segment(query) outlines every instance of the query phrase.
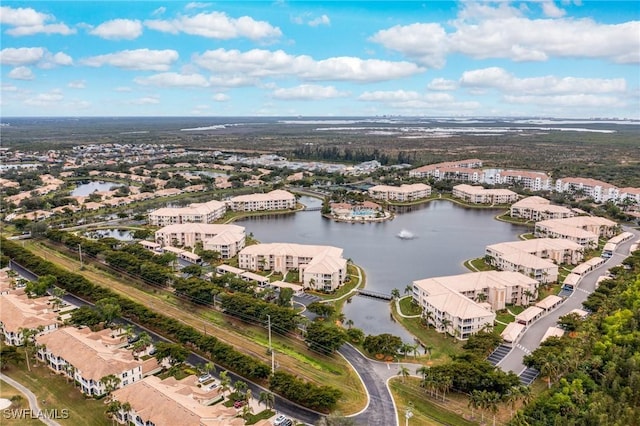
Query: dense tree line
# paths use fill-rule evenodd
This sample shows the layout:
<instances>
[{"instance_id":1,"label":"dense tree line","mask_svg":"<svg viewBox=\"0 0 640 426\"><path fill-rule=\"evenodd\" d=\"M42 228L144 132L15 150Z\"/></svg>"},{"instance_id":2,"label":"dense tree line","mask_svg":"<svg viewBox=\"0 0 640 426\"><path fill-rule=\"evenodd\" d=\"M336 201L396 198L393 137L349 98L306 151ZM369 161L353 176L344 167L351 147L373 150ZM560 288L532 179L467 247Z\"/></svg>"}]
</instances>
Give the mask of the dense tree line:
<instances>
[{"instance_id":1,"label":"dense tree line","mask_svg":"<svg viewBox=\"0 0 640 426\"><path fill-rule=\"evenodd\" d=\"M250 379L263 381L269 378L270 368L265 364L236 350L231 346L210 335L204 335L193 328L174 319L151 310L144 306L117 294L109 289L95 285L81 275L69 272L48 261L41 259L12 241L1 239L1 257L11 259L38 275L50 275L57 278L57 286L72 294L76 295L94 303L106 300L111 305L119 306L122 317L148 328L184 345L198 350L226 368ZM341 394L339 390L330 387L311 384L284 373L278 373L270 379L271 388L289 399L302 405L322 411L330 411ZM298 391L289 392L290 388Z\"/></svg>"},{"instance_id":2,"label":"dense tree line","mask_svg":"<svg viewBox=\"0 0 640 426\"><path fill-rule=\"evenodd\" d=\"M523 410L511 424L545 425L550 424L568 425L573 424L623 425L640 424L640 253L636 252L623 262L623 266L612 268L613 278L602 282L583 304L592 311L591 315L577 324L569 318L562 321L575 330L560 338L548 339L535 351L524 359L525 364L538 369L547 382L549 388Z\"/></svg>"}]
</instances>

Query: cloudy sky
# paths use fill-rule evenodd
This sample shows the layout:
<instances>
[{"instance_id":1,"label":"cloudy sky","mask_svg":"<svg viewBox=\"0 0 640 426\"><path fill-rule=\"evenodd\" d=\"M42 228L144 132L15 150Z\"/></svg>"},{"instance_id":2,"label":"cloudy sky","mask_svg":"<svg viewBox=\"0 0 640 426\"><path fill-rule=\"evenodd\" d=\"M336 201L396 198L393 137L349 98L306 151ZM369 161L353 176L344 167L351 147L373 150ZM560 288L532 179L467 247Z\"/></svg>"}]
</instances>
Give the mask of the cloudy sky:
<instances>
[{"instance_id":1,"label":"cloudy sky","mask_svg":"<svg viewBox=\"0 0 640 426\"><path fill-rule=\"evenodd\" d=\"M541 1L514 2L362 1L233 1L199 2L113 1L107 2L3 1L0 13L2 83L0 110L3 116L241 116L288 115L319 116L372 115L605 117L640 118L640 11L637 1Z\"/></svg>"}]
</instances>

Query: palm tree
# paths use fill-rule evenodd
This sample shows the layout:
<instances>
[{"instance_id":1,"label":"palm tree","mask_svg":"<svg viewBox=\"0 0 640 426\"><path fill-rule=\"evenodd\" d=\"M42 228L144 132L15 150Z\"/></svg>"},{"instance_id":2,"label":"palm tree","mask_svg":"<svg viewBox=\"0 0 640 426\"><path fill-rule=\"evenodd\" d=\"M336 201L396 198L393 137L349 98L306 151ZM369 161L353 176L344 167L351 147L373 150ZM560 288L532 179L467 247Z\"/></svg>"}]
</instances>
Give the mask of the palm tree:
<instances>
[{"instance_id":1,"label":"palm tree","mask_svg":"<svg viewBox=\"0 0 640 426\"><path fill-rule=\"evenodd\" d=\"M417 359L418 353L419 344L415 343L417 344L410 345L410 349L414 356L414 360L416 357Z\"/></svg>"},{"instance_id":2,"label":"palm tree","mask_svg":"<svg viewBox=\"0 0 640 426\"><path fill-rule=\"evenodd\" d=\"M134 354L138 353L146 349L152 342L151 336L146 332L142 331L139 335L139 339L135 342L133 346L133 350Z\"/></svg>"},{"instance_id":3,"label":"palm tree","mask_svg":"<svg viewBox=\"0 0 640 426\"><path fill-rule=\"evenodd\" d=\"M397 374L402 376L402 380L404 384L405 381L405 378L411 375L408 368L404 366L400 366L399 371Z\"/></svg>"},{"instance_id":4,"label":"palm tree","mask_svg":"<svg viewBox=\"0 0 640 426\"><path fill-rule=\"evenodd\" d=\"M476 301L482 303L480 302L484 302L487 300L487 296L485 293L481 292L476 295Z\"/></svg>"},{"instance_id":5,"label":"palm tree","mask_svg":"<svg viewBox=\"0 0 640 426\"><path fill-rule=\"evenodd\" d=\"M259 403L263 403L267 409L271 409L274 407L275 403L275 398L273 394L274 393L262 391L259 395Z\"/></svg>"},{"instance_id":6,"label":"palm tree","mask_svg":"<svg viewBox=\"0 0 640 426\"><path fill-rule=\"evenodd\" d=\"M122 408L122 404L119 401L115 400L113 401L112 401L108 404L106 412L108 416L112 419L112 424L115 424L115 418L119 412Z\"/></svg>"},{"instance_id":7,"label":"palm tree","mask_svg":"<svg viewBox=\"0 0 640 426\"><path fill-rule=\"evenodd\" d=\"M407 353L410 351L411 351L411 345L406 343L402 343L402 344L399 349L399 351L404 355L402 356L406 358Z\"/></svg>"},{"instance_id":8,"label":"palm tree","mask_svg":"<svg viewBox=\"0 0 640 426\"><path fill-rule=\"evenodd\" d=\"M397 288L393 288L391 292L391 295L393 299L398 299L400 296L400 292Z\"/></svg>"},{"instance_id":9,"label":"palm tree","mask_svg":"<svg viewBox=\"0 0 640 426\"><path fill-rule=\"evenodd\" d=\"M423 317L425 320L427 327L428 330L430 322L434 320L434 315L432 311L425 309L423 313Z\"/></svg>"},{"instance_id":10,"label":"palm tree","mask_svg":"<svg viewBox=\"0 0 640 426\"><path fill-rule=\"evenodd\" d=\"M471 409L471 416L472 420L474 418L474 414L473 410L481 408L482 404L482 396L481 391L474 389L469 396L469 400L468 405Z\"/></svg>"},{"instance_id":11,"label":"palm tree","mask_svg":"<svg viewBox=\"0 0 640 426\"><path fill-rule=\"evenodd\" d=\"M242 415L241 413L242 418L246 420L249 415L253 413L253 409L250 404L246 403L242 408Z\"/></svg>"},{"instance_id":12,"label":"palm tree","mask_svg":"<svg viewBox=\"0 0 640 426\"><path fill-rule=\"evenodd\" d=\"M496 422L496 416L498 409L498 405L501 400L501 396L498 392L493 391L487 392L486 407L492 412L493 416L493 426L495 426Z\"/></svg>"},{"instance_id":13,"label":"palm tree","mask_svg":"<svg viewBox=\"0 0 640 426\"><path fill-rule=\"evenodd\" d=\"M445 401L446 393L450 390L453 385L453 381L452 377L445 375L443 375L440 380L440 387L442 394L442 398L443 402Z\"/></svg>"},{"instance_id":14,"label":"palm tree","mask_svg":"<svg viewBox=\"0 0 640 426\"><path fill-rule=\"evenodd\" d=\"M425 351L428 355L428 359L431 360L431 358L433 347L432 345L424 345Z\"/></svg>"},{"instance_id":15,"label":"palm tree","mask_svg":"<svg viewBox=\"0 0 640 426\"><path fill-rule=\"evenodd\" d=\"M207 373L215 372L215 364L212 362L207 362L203 367L204 372Z\"/></svg>"},{"instance_id":16,"label":"palm tree","mask_svg":"<svg viewBox=\"0 0 640 426\"><path fill-rule=\"evenodd\" d=\"M410 284L409 284L405 287L404 292L404 294L411 294L413 291L413 286Z\"/></svg>"},{"instance_id":17,"label":"palm tree","mask_svg":"<svg viewBox=\"0 0 640 426\"><path fill-rule=\"evenodd\" d=\"M238 380L234 384L234 388L235 392L242 394L248 389L248 386L246 382Z\"/></svg>"},{"instance_id":18,"label":"palm tree","mask_svg":"<svg viewBox=\"0 0 640 426\"><path fill-rule=\"evenodd\" d=\"M524 291L523 294L526 298L526 305L530 304L531 300L535 297L534 293L527 289L527 290Z\"/></svg>"},{"instance_id":19,"label":"palm tree","mask_svg":"<svg viewBox=\"0 0 640 426\"><path fill-rule=\"evenodd\" d=\"M253 396L252 393L251 389L247 389L244 396L245 400L247 403L248 405L251 400Z\"/></svg>"},{"instance_id":20,"label":"palm tree","mask_svg":"<svg viewBox=\"0 0 640 426\"><path fill-rule=\"evenodd\" d=\"M503 397L504 402L508 404L510 408L510 417L513 418L516 403L520 399L521 395L520 392L521 386L512 386L509 390Z\"/></svg>"},{"instance_id":21,"label":"palm tree","mask_svg":"<svg viewBox=\"0 0 640 426\"><path fill-rule=\"evenodd\" d=\"M440 324L445 334L445 339L448 332L448 328L451 326L452 322L452 321L446 318L444 318L440 320Z\"/></svg>"},{"instance_id":22,"label":"palm tree","mask_svg":"<svg viewBox=\"0 0 640 426\"><path fill-rule=\"evenodd\" d=\"M350 330L353 327L354 323L355 322L351 319L347 319L345 322L345 324Z\"/></svg>"},{"instance_id":23,"label":"palm tree","mask_svg":"<svg viewBox=\"0 0 640 426\"><path fill-rule=\"evenodd\" d=\"M111 392L117 388L121 381L122 380L118 377L112 374L105 376L100 379L100 383L103 384L105 391L106 394L111 394Z\"/></svg>"},{"instance_id":24,"label":"palm tree","mask_svg":"<svg viewBox=\"0 0 640 426\"><path fill-rule=\"evenodd\" d=\"M533 395L532 391L530 387L525 385L521 385L519 391L520 395L523 402L523 405L526 405L530 403L533 397Z\"/></svg>"},{"instance_id":25,"label":"palm tree","mask_svg":"<svg viewBox=\"0 0 640 426\"><path fill-rule=\"evenodd\" d=\"M221 389L223 393L229 391L230 387L231 380L228 376L228 372L223 370L220 374L220 381Z\"/></svg>"},{"instance_id":26,"label":"palm tree","mask_svg":"<svg viewBox=\"0 0 640 426\"><path fill-rule=\"evenodd\" d=\"M423 383L430 371L430 367L426 366L421 366L416 369L416 374L418 374L422 375Z\"/></svg>"}]
</instances>

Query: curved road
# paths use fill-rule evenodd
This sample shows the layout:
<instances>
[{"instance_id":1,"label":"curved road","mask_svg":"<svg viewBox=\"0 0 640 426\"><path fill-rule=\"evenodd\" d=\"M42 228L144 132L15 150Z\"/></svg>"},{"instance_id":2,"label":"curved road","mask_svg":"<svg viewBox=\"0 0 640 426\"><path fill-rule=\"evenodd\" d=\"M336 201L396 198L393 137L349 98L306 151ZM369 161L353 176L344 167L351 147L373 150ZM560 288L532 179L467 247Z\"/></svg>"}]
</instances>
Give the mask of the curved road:
<instances>
[{"instance_id":1,"label":"curved road","mask_svg":"<svg viewBox=\"0 0 640 426\"><path fill-rule=\"evenodd\" d=\"M619 245L612 257L607 260L604 264L585 275L578 287L558 308L541 318L527 328L517 344L497 365L505 372L511 371L518 375L526 368L522 362L523 357L533 351L540 345L540 341L546 331L549 327L557 325L557 322L560 317L567 314L574 309L583 309L582 304L595 289L595 285L598 278L605 273L607 269L620 265L625 258L629 256L629 250L634 241L636 241L640 235L640 231L630 228L625 227L624 231L632 232L635 236L630 240Z\"/></svg>"},{"instance_id":2,"label":"curved road","mask_svg":"<svg viewBox=\"0 0 640 426\"><path fill-rule=\"evenodd\" d=\"M14 387L24 394L28 399L31 412L34 417L37 415L39 420L49 426L60 426L58 423L50 419L43 415L42 416L38 415L41 413L37 400L36 396L27 388L18 382L14 380L2 373L0 373L0 380L5 382Z\"/></svg>"}]
</instances>

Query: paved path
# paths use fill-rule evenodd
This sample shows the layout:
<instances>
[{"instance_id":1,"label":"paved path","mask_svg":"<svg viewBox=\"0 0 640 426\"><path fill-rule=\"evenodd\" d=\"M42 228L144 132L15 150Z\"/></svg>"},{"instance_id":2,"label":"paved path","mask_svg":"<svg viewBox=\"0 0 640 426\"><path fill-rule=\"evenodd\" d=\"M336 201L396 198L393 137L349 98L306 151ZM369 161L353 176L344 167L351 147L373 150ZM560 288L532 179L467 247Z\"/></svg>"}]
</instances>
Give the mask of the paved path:
<instances>
[{"instance_id":1,"label":"paved path","mask_svg":"<svg viewBox=\"0 0 640 426\"><path fill-rule=\"evenodd\" d=\"M24 394L28 399L31 412L34 417L41 412L38 404L36 396L27 388L18 382L14 380L2 373L0 373L0 380L5 382L14 387ZM49 426L61 426L56 422L43 416L38 416L39 420Z\"/></svg>"},{"instance_id":2,"label":"paved path","mask_svg":"<svg viewBox=\"0 0 640 426\"><path fill-rule=\"evenodd\" d=\"M506 372L511 371L519 375L526 368L522 362L523 357L536 349L539 345L541 339L548 328L556 325L559 318L576 308L581 309L583 308L582 304L595 289L595 285L598 278L608 269L621 264L624 259L629 256L629 247L640 237L640 231L625 227L625 231L634 233L635 237L626 242L619 245L614 255L601 266L588 273L581 281L578 288L557 308L528 327L516 346L497 365Z\"/></svg>"}]
</instances>

